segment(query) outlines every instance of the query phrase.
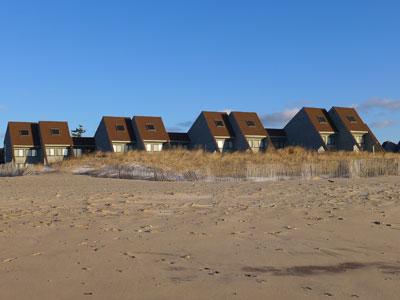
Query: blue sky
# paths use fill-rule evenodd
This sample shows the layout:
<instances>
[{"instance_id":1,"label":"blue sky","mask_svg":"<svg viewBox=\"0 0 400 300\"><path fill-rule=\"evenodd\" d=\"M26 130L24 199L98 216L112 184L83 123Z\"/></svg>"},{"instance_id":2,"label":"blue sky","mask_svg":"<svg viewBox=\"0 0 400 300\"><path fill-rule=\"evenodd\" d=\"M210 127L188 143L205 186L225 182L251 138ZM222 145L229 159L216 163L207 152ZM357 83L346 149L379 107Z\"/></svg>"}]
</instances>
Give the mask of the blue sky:
<instances>
[{"instance_id":1,"label":"blue sky","mask_svg":"<svg viewBox=\"0 0 400 300\"><path fill-rule=\"evenodd\" d=\"M358 106L361 114L381 140L400 140L400 17L400 1L337 0L333 1L266 1L205 0L199 1L124 1L76 0L44 1L0 0L0 134L5 133L7 121L68 120L71 128L83 123L90 135L94 132L102 115L161 115L170 130L185 130L202 110L241 110L258 112L268 126L281 128L299 107L306 106Z\"/></svg>"}]
</instances>

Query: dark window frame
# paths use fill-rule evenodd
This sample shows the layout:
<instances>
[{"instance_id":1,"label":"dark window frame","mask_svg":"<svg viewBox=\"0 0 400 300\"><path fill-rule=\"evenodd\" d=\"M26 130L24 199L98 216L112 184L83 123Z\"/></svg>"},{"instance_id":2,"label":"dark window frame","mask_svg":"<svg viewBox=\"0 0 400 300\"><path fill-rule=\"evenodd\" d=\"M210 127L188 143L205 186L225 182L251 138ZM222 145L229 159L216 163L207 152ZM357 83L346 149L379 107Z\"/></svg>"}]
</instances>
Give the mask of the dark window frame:
<instances>
[{"instance_id":1,"label":"dark window frame","mask_svg":"<svg viewBox=\"0 0 400 300\"><path fill-rule=\"evenodd\" d=\"M252 120L246 120L245 122L248 127L255 127L256 125L254 121Z\"/></svg>"},{"instance_id":2,"label":"dark window frame","mask_svg":"<svg viewBox=\"0 0 400 300\"><path fill-rule=\"evenodd\" d=\"M125 126L121 124L117 124L115 127L115 128L117 132L121 132L126 131L126 130Z\"/></svg>"},{"instance_id":3,"label":"dark window frame","mask_svg":"<svg viewBox=\"0 0 400 300\"><path fill-rule=\"evenodd\" d=\"M356 120L355 116L351 115L347 115L346 117L349 122L352 123L357 123L357 118Z\"/></svg>"},{"instance_id":4,"label":"dark window frame","mask_svg":"<svg viewBox=\"0 0 400 300\"><path fill-rule=\"evenodd\" d=\"M328 123L327 119L325 118L327 117L321 116L317 116L317 119L320 124L324 124Z\"/></svg>"},{"instance_id":5,"label":"dark window frame","mask_svg":"<svg viewBox=\"0 0 400 300\"><path fill-rule=\"evenodd\" d=\"M148 131L156 131L156 126L152 123L148 123L146 124L145 125L145 129Z\"/></svg>"},{"instance_id":6,"label":"dark window frame","mask_svg":"<svg viewBox=\"0 0 400 300\"><path fill-rule=\"evenodd\" d=\"M216 127L221 128L225 127L225 125L223 121L221 120L214 120L214 123Z\"/></svg>"},{"instance_id":7,"label":"dark window frame","mask_svg":"<svg viewBox=\"0 0 400 300\"><path fill-rule=\"evenodd\" d=\"M19 132L20 136L29 136L30 135L29 130L25 129L21 129Z\"/></svg>"},{"instance_id":8,"label":"dark window frame","mask_svg":"<svg viewBox=\"0 0 400 300\"><path fill-rule=\"evenodd\" d=\"M50 135L54 136L58 136L61 135L61 129L59 128L50 128Z\"/></svg>"}]
</instances>

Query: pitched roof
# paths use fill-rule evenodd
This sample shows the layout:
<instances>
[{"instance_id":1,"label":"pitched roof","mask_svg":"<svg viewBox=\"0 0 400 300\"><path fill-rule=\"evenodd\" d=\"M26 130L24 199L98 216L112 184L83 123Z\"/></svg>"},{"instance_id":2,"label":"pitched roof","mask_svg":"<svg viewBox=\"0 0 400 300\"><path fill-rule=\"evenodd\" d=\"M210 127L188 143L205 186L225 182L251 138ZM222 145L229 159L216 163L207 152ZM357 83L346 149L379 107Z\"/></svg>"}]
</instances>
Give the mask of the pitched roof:
<instances>
[{"instance_id":1,"label":"pitched roof","mask_svg":"<svg viewBox=\"0 0 400 300\"><path fill-rule=\"evenodd\" d=\"M190 139L188 134L187 133L177 132L168 132L170 142L171 141L186 142L190 142Z\"/></svg>"},{"instance_id":2,"label":"pitched roof","mask_svg":"<svg viewBox=\"0 0 400 300\"><path fill-rule=\"evenodd\" d=\"M265 129L270 137L286 137L286 132L282 129L269 128L265 128Z\"/></svg>"},{"instance_id":3,"label":"pitched roof","mask_svg":"<svg viewBox=\"0 0 400 300\"><path fill-rule=\"evenodd\" d=\"M213 136L228 137L233 137L232 130L229 121L228 114L223 112L207 112L203 111L202 113L205 118L207 125L209 128Z\"/></svg>"},{"instance_id":4,"label":"pitched roof","mask_svg":"<svg viewBox=\"0 0 400 300\"><path fill-rule=\"evenodd\" d=\"M317 131L322 132L336 132L336 130L326 110L322 108L315 108L305 107L303 108L304 112L308 115L310 121Z\"/></svg>"},{"instance_id":5,"label":"pitched roof","mask_svg":"<svg viewBox=\"0 0 400 300\"><path fill-rule=\"evenodd\" d=\"M236 122L239 128L243 135L248 136L267 136L267 133L261 121L258 116L255 112L231 112L230 114Z\"/></svg>"},{"instance_id":6,"label":"pitched roof","mask_svg":"<svg viewBox=\"0 0 400 300\"><path fill-rule=\"evenodd\" d=\"M18 145L23 146L29 146L40 147L40 139L38 127L38 123L26 122L8 122L8 132L10 137L10 141L12 146ZM21 134L21 131L26 131L27 135L25 134Z\"/></svg>"},{"instance_id":7,"label":"pitched roof","mask_svg":"<svg viewBox=\"0 0 400 300\"><path fill-rule=\"evenodd\" d=\"M72 137L73 145L76 146L95 146L95 138L91 137Z\"/></svg>"},{"instance_id":8,"label":"pitched roof","mask_svg":"<svg viewBox=\"0 0 400 300\"><path fill-rule=\"evenodd\" d=\"M39 121L39 131L42 145L72 145L72 139L69 130L68 123L63 121Z\"/></svg>"},{"instance_id":9,"label":"pitched roof","mask_svg":"<svg viewBox=\"0 0 400 300\"><path fill-rule=\"evenodd\" d=\"M101 119L104 123L107 133L108 137L110 141L121 141L132 142L135 140L133 131L132 126L132 121L130 118L126 117L119 117L105 116ZM118 128L120 130L117 130L117 126Z\"/></svg>"},{"instance_id":10,"label":"pitched roof","mask_svg":"<svg viewBox=\"0 0 400 300\"><path fill-rule=\"evenodd\" d=\"M139 134L139 138L143 140L162 141L168 141L169 137L164 126L163 122L161 117L141 116L134 116L133 121L135 124Z\"/></svg>"},{"instance_id":11,"label":"pitched roof","mask_svg":"<svg viewBox=\"0 0 400 300\"><path fill-rule=\"evenodd\" d=\"M369 130L368 126L364 123L357 112L354 108L340 107L332 107L331 111L334 111L338 116L341 120L345 127L350 131L369 131Z\"/></svg>"}]
</instances>

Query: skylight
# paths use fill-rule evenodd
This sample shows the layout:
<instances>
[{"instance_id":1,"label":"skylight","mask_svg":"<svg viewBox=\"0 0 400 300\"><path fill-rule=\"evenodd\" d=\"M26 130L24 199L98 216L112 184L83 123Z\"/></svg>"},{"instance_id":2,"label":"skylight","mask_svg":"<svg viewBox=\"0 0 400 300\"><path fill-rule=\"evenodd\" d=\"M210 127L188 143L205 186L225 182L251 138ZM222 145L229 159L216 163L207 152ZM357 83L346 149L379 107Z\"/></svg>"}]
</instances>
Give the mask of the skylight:
<instances>
[{"instance_id":1,"label":"skylight","mask_svg":"<svg viewBox=\"0 0 400 300\"><path fill-rule=\"evenodd\" d=\"M223 121L219 120L215 120L214 122L216 127L224 127L224 125Z\"/></svg>"},{"instance_id":2,"label":"skylight","mask_svg":"<svg viewBox=\"0 0 400 300\"><path fill-rule=\"evenodd\" d=\"M246 123L248 127L255 127L255 122L250 120L246 120Z\"/></svg>"},{"instance_id":3,"label":"skylight","mask_svg":"<svg viewBox=\"0 0 400 300\"><path fill-rule=\"evenodd\" d=\"M53 135L60 135L60 129L58 128L51 128L50 130L50 134Z\"/></svg>"},{"instance_id":4,"label":"skylight","mask_svg":"<svg viewBox=\"0 0 400 300\"><path fill-rule=\"evenodd\" d=\"M155 131L156 130L154 125L152 124L146 124L145 126L146 130L151 131Z\"/></svg>"},{"instance_id":5,"label":"skylight","mask_svg":"<svg viewBox=\"0 0 400 300\"><path fill-rule=\"evenodd\" d=\"M325 117L323 116L317 116L317 118L318 122L322 124L323 123L327 123L327 121Z\"/></svg>"},{"instance_id":6,"label":"skylight","mask_svg":"<svg viewBox=\"0 0 400 300\"><path fill-rule=\"evenodd\" d=\"M20 130L20 136L28 136L29 135L29 131L27 130Z\"/></svg>"},{"instance_id":7,"label":"skylight","mask_svg":"<svg viewBox=\"0 0 400 300\"><path fill-rule=\"evenodd\" d=\"M358 122L357 121L356 118L352 115L348 115L347 118L349 121L349 122L354 123Z\"/></svg>"}]
</instances>

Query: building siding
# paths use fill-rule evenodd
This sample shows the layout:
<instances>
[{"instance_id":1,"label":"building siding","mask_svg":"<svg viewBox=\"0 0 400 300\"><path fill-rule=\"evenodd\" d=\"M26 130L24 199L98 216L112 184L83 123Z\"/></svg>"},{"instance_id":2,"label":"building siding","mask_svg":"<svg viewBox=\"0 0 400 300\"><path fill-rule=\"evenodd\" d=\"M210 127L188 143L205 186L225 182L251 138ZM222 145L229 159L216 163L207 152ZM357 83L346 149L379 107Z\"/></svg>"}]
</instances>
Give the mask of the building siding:
<instances>
[{"instance_id":1,"label":"building siding","mask_svg":"<svg viewBox=\"0 0 400 300\"><path fill-rule=\"evenodd\" d=\"M233 149L236 150L241 151L245 151L250 149L250 147L246 138L243 134L236 120L231 113L229 116L229 121L235 137L236 138L232 139L233 143Z\"/></svg>"},{"instance_id":2,"label":"building siding","mask_svg":"<svg viewBox=\"0 0 400 300\"><path fill-rule=\"evenodd\" d=\"M4 141L4 162L7 163L13 163L17 165L37 164L43 162L43 157L42 153L41 148L36 147L12 145L11 143L11 139L8 127L7 129ZM16 157L14 154L14 151L19 149L26 150L36 150L36 156L32 157L33 156L20 156Z\"/></svg>"},{"instance_id":3,"label":"building siding","mask_svg":"<svg viewBox=\"0 0 400 300\"><path fill-rule=\"evenodd\" d=\"M348 129L333 108L329 112L330 117L336 127L338 131L337 136L337 145L338 149L348 151L353 151L355 145L358 145L354 137L352 132L348 130ZM368 131L364 136L364 144L365 148L361 150L368 151L383 151L383 150L380 144L376 139L372 132L367 127Z\"/></svg>"},{"instance_id":4,"label":"building siding","mask_svg":"<svg viewBox=\"0 0 400 300\"><path fill-rule=\"evenodd\" d=\"M353 151L353 147L357 144L352 134L347 129L341 121L339 117L334 111L332 108L328 113L337 130L336 139L336 145L338 150L349 151Z\"/></svg>"},{"instance_id":5,"label":"building siding","mask_svg":"<svg viewBox=\"0 0 400 300\"><path fill-rule=\"evenodd\" d=\"M218 149L215 139L211 133L208 127L207 123L203 114L200 114L188 132L189 137L191 141L191 148L198 149L202 149L206 151L214 152L219 150Z\"/></svg>"},{"instance_id":6,"label":"building siding","mask_svg":"<svg viewBox=\"0 0 400 300\"><path fill-rule=\"evenodd\" d=\"M4 145L5 157L4 156L5 163L9 163L13 161L13 153L12 149L10 135L8 127L7 129L4 141Z\"/></svg>"},{"instance_id":7,"label":"building siding","mask_svg":"<svg viewBox=\"0 0 400 300\"><path fill-rule=\"evenodd\" d=\"M146 150L144 141L142 140L140 135L139 128L137 126L136 122L132 121L132 127L134 135L136 138L135 149L140 150Z\"/></svg>"},{"instance_id":8,"label":"building siding","mask_svg":"<svg viewBox=\"0 0 400 300\"><path fill-rule=\"evenodd\" d=\"M104 121L104 119L102 119L97 129L95 134L95 138L96 150L106 152L113 152L113 148L111 143L108 137L108 135Z\"/></svg>"},{"instance_id":9,"label":"building siding","mask_svg":"<svg viewBox=\"0 0 400 300\"><path fill-rule=\"evenodd\" d=\"M318 150L322 147L326 148L322 139L319 133L312 124L303 108L293 117L285 127L284 130L286 133L286 142L287 146L298 146L313 150Z\"/></svg>"}]
</instances>

